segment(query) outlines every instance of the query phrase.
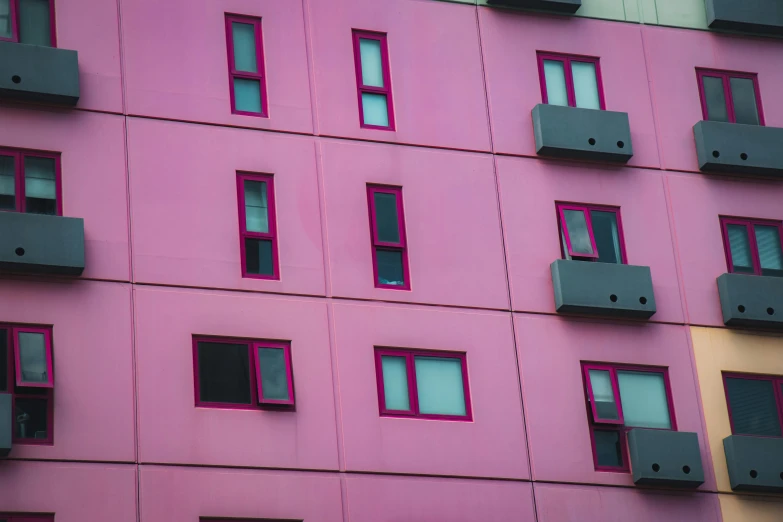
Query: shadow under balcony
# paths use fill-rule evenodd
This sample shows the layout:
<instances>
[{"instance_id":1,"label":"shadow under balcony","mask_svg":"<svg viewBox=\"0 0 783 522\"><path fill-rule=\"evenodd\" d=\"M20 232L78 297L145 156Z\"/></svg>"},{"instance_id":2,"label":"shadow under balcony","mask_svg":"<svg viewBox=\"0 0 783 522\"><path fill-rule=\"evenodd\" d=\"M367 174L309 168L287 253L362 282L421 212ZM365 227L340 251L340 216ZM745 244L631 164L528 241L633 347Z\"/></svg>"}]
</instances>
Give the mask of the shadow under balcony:
<instances>
[{"instance_id":1,"label":"shadow under balcony","mask_svg":"<svg viewBox=\"0 0 783 522\"><path fill-rule=\"evenodd\" d=\"M513 7L518 8L552 12L556 13L569 14L575 13L581 6L581 0L487 0L487 4L492 6L509 7Z\"/></svg>"}]
</instances>

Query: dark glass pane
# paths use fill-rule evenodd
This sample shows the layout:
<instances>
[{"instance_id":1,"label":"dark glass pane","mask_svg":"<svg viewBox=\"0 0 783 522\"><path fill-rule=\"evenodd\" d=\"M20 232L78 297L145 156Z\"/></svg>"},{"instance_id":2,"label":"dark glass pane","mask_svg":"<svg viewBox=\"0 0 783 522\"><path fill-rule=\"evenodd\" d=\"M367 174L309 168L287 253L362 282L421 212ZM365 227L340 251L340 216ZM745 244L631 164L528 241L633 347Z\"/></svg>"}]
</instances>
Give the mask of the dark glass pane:
<instances>
[{"instance_id":1,"label":"dark glass pane","mask_svg":"<svg viewBox=\"0 0 783 522\"><path fill-rule=\"evenodd\" d=\"M281 348L258 347L258 358L260 367L263 399L278 400L290 400L288 385L287 367L286 363L285 350Z\"/></svg>"},{"instance_id":2,"label":"dark glass pane","mask_svg":"<svg viewBox=\"0 0 783 522\"><path fill-rule=\"evenodd\" d=\"M25 208L26 213L33 213L55 215L57 210L56 193L56 161L52 158L47 158L26 156L24 160Z\"/></svg>"},{"instance_id":3,"label":"dark glass pane","mask_svg":"<svg viewBox=\"0 0 783 522\"><path fill-rule=\"evenodd\" d=\"M15 161L13 156L0 156L0 209L5 210L16 210L16 204L15 193L16 195Z\"/></svg>"},{"instance_id":4,"label":"dark glass pane","mask_svg":"<svg viewBox=\"0 0 783 522\"><path fill-rule=\"evenodd\" d=\"M772 381L754 379L726 378L726 383L730 412L733 423L733 434L740 434L766 436L781 436L781 430L778 410L775 398L775 391Z\"/></svg>"},{"instance_id":5,"label":"dark glass pane","mask_svg":"<svg viewBox=\"0 0 783 522\"><path fill-rule=\"evenodd\" d=\"M711 121L717 121L728 122L728 115L723 82L723 78L705 76L702 78L704 90L704 94L708 115L707 119Z\"/></svg>"},{"instance_id":6,"label":"dark glass pane","mask_svg":"<svg viewBox=\"0 0 783 522\"><path fill-rule=\"evenodd\" d=\"M9 368L8 363L9 359L8 354L8 329L0 329L0 391L7 392L8 390L8 374Z\"/></svg>"},{"instance_id":7,"label":"dark glass pane","mask_svg":"<svg viewBox=\"0 0 783 522\"><path fill-rule=\"evenodd\" d=\"M766 275L779 277L783 276L783 253L781 250L781 242L778 226L754 225L755 238L757 245L762 275Z\"/></svg>"},{"instance_id":8,"label":"dark glass pane","mask_svg":"<svg viewBox=\"0 0 783 522\"><path fill-rule=\"evenodd\" d=\"M269 275L274 275L274 265L273 258L272 241L252 238L245 238L246 271L250 274Z\"/></svg>"},{"instance_id":9,"label":"dark glass pane","mask_svg":"<svg viewBox=\"0 0 783 522\"><path fill-rule=\"evenodd\" d=\"M375 192L374 198L376 217L377 237L379 241L394 243L399 243L400 238L398 218L397 199L396 195L387 193Z\"/></svg>"},{"instance_id":10,"label":"dark glass pane","mask_svg":"<svg viewBox=\"0 0 783 522\"><path fill-rule=\"evenodd\" d=\"M620 250L620 241L617 223L617 215L615 212L595 211L591 211L591 219L593 227L593 232L599 256L597 261L608 263L614 263L618 264L622 262Z\"/></svg>"},{"instance_id":11,"label":"dark glass pane","mask_svg":"<svg viewBox=\"0 0 783 522\"><path fill-rule=\"evenodd\" d=\"M12 20L10 11L11 5L11 0L0 0L0 38L7 38L9 39L13 37L12 24Z\"/></svg>"},{"instance_id":12,"label":"dark glass pane","mask_svg":"<svg viewBox=\"0 0 783 522\"><path fill-rule=\"evenodd\" d=\"M15 407L14 411L15 421L15 430L16 438L21 439L47 439L48 423L48 400L44 398L33 398L17 397L15 401Z\"/></svg>"},{"instance_id":13,"label":"dark glass pane","mask_svg":"<svg viewBox=\"0 0 783 522\"><path fill-rule=\"evenodd\" d=\"M378 284L403 286L405 284L403 264L402 251L396 250L392 250L376 249L378 276Z\"/></svg>"},{"instance_id":14,"label":"dark glass pane","mask_svg":"<svg viewBox=\"0 0 783 522\"><path fill-rule=\"evenodd\" d=\"M596 448L597 461L599 466L614 467L618 468L623 466L622 451L620 441L620 431L614 431L594 430L594 437Z\"/></svg>"},{"instance_id":15,"label":"dark glass pane","mask_svg":"<svg viewBox=\"0 0 783 522\"><path fill-rule=\"evenodd\" d=\"M730 78L730 85L732 96L735 115L736 123L756 125L760 124L756 100L755 86L753 79L743 78Z\"/></svg>"},{"instance_id":16,"label":"dark glass pane","mask_svg":"<svg viewBox=\"0 0 783 522\"><path fill-rule=\"evenodd\" d=\"M727 227L731 261L732 259L733 272L754 274L755 272L753 265L751 250L748 235L747 225L728 224Z\"/></svg>"},{"instance_id":17,"label":"dark glass pane","mask_svg":"<svg viewBox=\"0 0 783 522\"><path fill-rule=\"evenodd\" d=\"M251 389L249 367L249 349L247 345L215 342L198 342L198 372L200 400L204 402L213 402L239 404L251 404Z\"/></svg>"},{"instance_id":18,"label":"dark glass pane","mask_svg":"<svg viewBox=\"0 0 783 522\"><path fill-rule=\"evenodd\" d=\"M44 46L51 46L51 33L50 10L49 2L54 0L19 0L19 35L21 43Z\"/></svg>"}]
</instances>

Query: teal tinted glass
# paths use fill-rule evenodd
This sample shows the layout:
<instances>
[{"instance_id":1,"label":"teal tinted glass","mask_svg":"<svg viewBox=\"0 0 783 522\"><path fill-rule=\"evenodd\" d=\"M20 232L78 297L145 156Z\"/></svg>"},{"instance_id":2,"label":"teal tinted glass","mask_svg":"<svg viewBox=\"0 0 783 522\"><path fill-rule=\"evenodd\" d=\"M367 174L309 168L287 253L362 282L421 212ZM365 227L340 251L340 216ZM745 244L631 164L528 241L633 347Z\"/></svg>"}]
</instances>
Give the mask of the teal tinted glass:
<instances>
[{"instance_id":1,"label":"teal tinted glass","mask_svg":"<svg viewBox=\"0 0 783 522\"><path fill-rule=\"evenodd\" d=\"M374 192L373 196L375 208L375 215L377 238L380 241L390 243L400 243L400 237L397 202L397 198L396 194L380 192Z\"/></svg>"}]
</instances>

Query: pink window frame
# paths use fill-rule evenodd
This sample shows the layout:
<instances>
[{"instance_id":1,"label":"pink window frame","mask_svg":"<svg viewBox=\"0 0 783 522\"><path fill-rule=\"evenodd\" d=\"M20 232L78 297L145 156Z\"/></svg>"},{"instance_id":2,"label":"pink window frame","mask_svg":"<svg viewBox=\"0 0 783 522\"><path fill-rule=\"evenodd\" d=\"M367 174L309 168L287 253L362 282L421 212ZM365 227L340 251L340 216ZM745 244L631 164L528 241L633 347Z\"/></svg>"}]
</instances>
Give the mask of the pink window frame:
<instances>
[{"instance_id":1,"label":"pink window frame","mask_svg":"<svg viewBox=\"0 0 783 522\"><path fill-rule=\"evenodd\" d=\"M620 419L624 419L617 375L617 371L630 371L650 373L658 373L663 375L667 403L671 425L671 431L677 431L677 426L668 368L647 366L604 363L582 362L582 375L587 403L588 423L595 470L606 472L630 472L630 466L627 442L627 433L634 427L627 427L624 423L620 424L614 421L595 420L592 391L588 370L609 371ZM617 467L598 465L598 453L594 435L595 431L617 432L620 443L620 449L623 466Z\"/></svg>"},{"instance_id":2,"label":"pink window frame","mask_svg":"<svg viewBox=\"0 0 783 522\"><path fill-rule=\"evenodd\" d=\"M271 280L280 280L280 275L276 218L276 212L273 175L238 171L237 175L238 205L240 236L241 269L243 278L249 278ZM244 191L244 180L267 182L267 199L269 232L265 233L255 232L248 232L246 225L246 213ZM248 273L245 243L246 238L258 239L271 241L272 245L273 271L272 275Z\"/></svg>"},{"instance_id":3,"label":"pink window frame","mask_svg":"<svg viewBox=\"0 0 783 522\"><path fill-rule=\"evenodd\" d=\"M544 67L544 60L558 61L563 63L568 103L569 107L576 107L576 99L571 66L572 61L595 64L596 80L599 99L599 105L601 110L606 110L605 99L600 66L600 58L587 56L547 52L538 51L537 57L540 85L543 103L548 104L548 97Z\"/></svg>"},{"instance_id":4,"label":"pink window frame","mask_svg":"<svg viewBox=\"0 0 783 522\"><path fill-rule=\"evenodd\" d=\"M392 417L402 417L428 419L443 420L472 421L472 411L468 378L466 354L462 352L452 352L433 350L409 349L385 347L375 347L376 379L379 403L379 411L381 416ZM456 415L431 414L421 413L419 409L414 360L417 356L448 359L458 359L461 364L466 415L462 416ZM410 410L390 410L386 408L383 375L382 356L403 357L406 361L406 369L408 381L408 389Z\"/></svg>"},{"instance_id":5,"label":"pink window frame","mask_svg":"<svg viewBox=\"0 0 783 522\"><path fill-rule=\"evenodd\" d=\"M54 152L20 149L8 148L0 147L0 156L10 156L14 158L15 174L15 208L13 211L22 213L26 212L25 181L24 160L26 157L47 158L55 160L56 215L62 216L62 195L61 172L61 157L60 153Z\"/></svg>"},{"instance_id":6,"label":"pink window frame","mask_svg":"<svg viewBox=\"0 0 783 522\"><path fill-rule=\"evenodd\" d=\"M724 98L726 102L728 119L730 123L736 123L736 118L733 97L730 86L730 78L736 78L749 79L753 81L758 117L760 126L764 126L765 122L758 80L758 75L755 73L749 73L698 68L696 69L698 86L703 115L703 120L708 120L708 111L703 81L704 76L719 78L723 79L722 80L724 91Z\"/></svg>"},{"instance_id":7,"label":"pink window frame","mask_svg":"<svg viewBox=\"0 0 783 522\"><path fill-rule=\"evenodd\" d=\"M762 275L762 271L759 254L753 227L756 225L777 227L782 243L783 241L783 222L780 221L721 216L720 221L727 266L729 273L734 273L734 267L732 259L731 250L728 233L728 225L738 225L745 226L747 231L753 266L754 271L754 275Z\"/></svg>"},{"instance_id":8,"label":"pink window frame","mask_svg":"<svg viewBox=\"0 0 783 522\"><path fill-rule=\"evenodd\" d=\"M275 340L262 340L256 339L194 335L192 343L193 349L193 360L195 403L196 407L223 409L256 410L268 407L281 407L285 409L293 409L295 402L290 342ZM248 351L249 369L250 403L242 404L201 401L200 395L198 352L198 346L199 342L208 342L246 346ZM260 368L257 355L258 347L266 347L275 348L286 347L287 373L290 401L274 401L261 399Z\"/></svg>"},{"instance_id":9,"label":"pink window frame","mask_svg":"<svg viewBox=\"0 0 783 522\"><path fill-rule=\"evenodd\" d=\"M411 288L404 214L402 192L402 187L368 184L367 189L370 225L374 280L376 288L407 290ZM399 235L399 242L395 243L380 241L377 232L376 211L374 197L374 193L383 193L395 195L397 202L397 215ZM397 251L401 252L404 281L404 285L383 284L379 282L377 254L377 250Z\"/></svg>"},{"instance_id":10,"label":"pink window frame","mask_svg":"<svg viewBox=\"0 0 783 522\"><path fill-rule=\"evenodd\" d=\"M19 9L18 4L20 0L9 0L9 15L11 19L12 27L12 37L8 38L0 37L0 41L7 41L16 43L20 43L18 12L19 14ZM55 0L48 0L50 15L50 37L51 47L56 48L56 34L55 11Z\"/></svg>"},{"instance_id":11,"label":"pink window frame","mask_svg":"<svg viewBox=\"0 0 783 522\"><path fill-rule=\"evenodd\" d=\"M352 32L352 42L354 51L356 79L360 121L360 126L363 128L395 131L395 126L390 73L390 67L387 38L386 33L381 33L354 29ZM360 47L360 39L366 39L375 40L380 41L382 70L384 87L367 86L363 84L363 80ZM385 94L387 100L388 126L371 125L364 122L362 94L365 93Z\"/></svg>"},{"instance_id":12,"label":"pink window frame","mask_svg":"<svg viewBox=\"0 0 783 522\"><path fill-rule=\"evenodd\" d=\"M261 18L226 13L225 19L228 59L229 85L231 108L233 114L268 118L268 103L265 77L263 45ZM255 42L256 50L257 72L239 71L235 69L232 22L254 25ZM258 80L260 85L259 93L261 98L261 113L236 110L234 86L234 78L240 78Z\"/></svg>"},{"instance_id":13,"label":"pink window frame","mask_svg":"<svg viewBox=\"0 0 783 522\"><path fill-rule=\"evenodd\" d=\"M610 212L614 213L616 217L618 232L621 260L621 264L627 264L626 251L621 216L620 208L618 207L572 203L556 202L557 215L558 219L558 236L563 235L560 242L561 246L561 253L564 259L567 253L571 258L594 261L598 261L599 253L595 239L590 211ZM572 252L570 237L564 215L565 210L583 211L585 217L591 244L593 251L593 255L587 255L580 253L576 253ZM567 252L563 250L563 239L565 240Z\"/></svg>"},{"instance_id":14,"label":"pink window frame","mask_svg":"<svg viewBox=\"0 0 783 522\"><path fill-rule=\"evenodd\" d=\"M732 434L744 435L741 433L736 433L734 426L734 421L728 391L726 384L726 378L767 381L772 383L776 402L778 418L781 428L781 432L783 435L783 389L783 376L778 376L729 372L722 372L722 378L727 408ZM767 437L770 438L782 438L780 437ZM753 436L764 437L757 435L748 435Z\"/></svg>"}]
</instances>

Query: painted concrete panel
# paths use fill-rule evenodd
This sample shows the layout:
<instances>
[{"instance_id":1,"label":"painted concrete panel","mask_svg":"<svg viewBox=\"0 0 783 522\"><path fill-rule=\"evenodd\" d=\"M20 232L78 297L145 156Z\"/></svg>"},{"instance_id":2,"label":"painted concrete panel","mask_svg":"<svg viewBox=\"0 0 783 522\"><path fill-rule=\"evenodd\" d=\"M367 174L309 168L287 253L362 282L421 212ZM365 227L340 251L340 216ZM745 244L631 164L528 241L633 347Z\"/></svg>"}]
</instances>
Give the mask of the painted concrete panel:
<instances>
[{"instance_id":1,"label":"painted concrete panel","mask_svg":"<svg viewBox=\"0 0 783 522\"><path fill-rule=\"evenodd\" d=\"M723 522L778 522L783 512L783 502L778 498L772 498L754 497L722 494L718 495L721 509Z\"/></svg>"},{"instance_id":2,"label":"painted concrete panel","mask_svg":"<svg viewBox=\"0 0 783 522\"><path fill-rule=\"evenodd\" d=\"M139 452L141 462L286 468L337 469L337 440L326 303L302 298L262 297L257 295L189 290L166 290L150 288L135 288L139 426ZM295 389L296 411L276 411L256 409L220 409L195 406L192 335L290 341Z\"/></svg>"},{"instance_id":3,"label":"painted concrete panel","mask_svg":"<svg viewBox=\"0 0 783 522\"><path fill-rule=\"evenodd\" d=\"M662 25L666 25L679 27L702 29L707 29L707 22L705 5L704 0L655 0L655 5L658 21Z\"/></svg>"},{"instance_id":4,"label":"painted concrete panel","mask_svg":"<svg viewBox=\"0 0 783 522\"><path fill-rule=\"evenodd\" d=\"M339 380L345 465L349 471L363 471L505 478L529 478L524 432L510 320L507 313L455 311L395 305L333 303L334 331ZM374 355L374 346L454 351L467 353L467 366L473 422L380 416Z\"/></svg>"},{"instance_id":5,"label":"painted concrete panel","mask_svg":"<svg viewBox=\"0 0 783 522\"><path fill-rule=\"evenodd\" d=\"M308 0L311 29L316 105L319 132L325 135L463 149L488 151L490 146L483 78L475 10L469 6L440 2L424 2L417 0L376 1L356 0ZM355 69L351 35L352 29L387 33L396 131L365 129L360 127Z\"/></svg>"},{"instance_id":6,"label":"painted concrete panel","mask_svg":"<svg viewBox=\"0 0 783 522\"><path fill-rule=\"evenodd\" d=\"M128 112L132 114L257 128L310 133L313 129L303 8L300 1L251 0L229 0L221 2L210 2L195 10L189 0L168 0L164 9L157 0L123 1L124 56L128 103ZM225 13L261 18L266 85L268 97L269 118L232 114L230 100Z\"/></svg>"},{"instance_id":7,"label":"painted concrete panel","mask_svg":"<svg viewBox=\"0 0 783 522\"><path fill-rule=\"evenodd\" d=\"M151 283L320 295L325 293L323 248L315 145L312 138L296 137L246 130L208 127L189 124L129 118L129 129L135 280ZM273 174L280 274L280 280L242 278L237 187L237 171Z\"/></svg>"},{"instance_id":8,"label":"painted concrete panel","mask_svg":"<svg viewBox=\"0 0 783 522\"><path fill-rule=\"evenodd\" d=\"M538 160L498 157L497 162L504 230L512 299L514 310L555 313L550 263L562 257L555 202L584 203L619 207L628 265L650 266L657 312L650 321L683 322L683 316L674 253L666 208L664 185L659 174L647 170L624 168L600 168Z\"/></svg>"},{"instance_id":9,"label":"painted concrete panel","mask_svg":"<svg viewBox=\"0 0 783 522\"><path fill-rule=\"evenodd\" d=\"M509 305L492 159L486 155L374 144L350 144L329 140L321 140L322 171L324 180L325 213L332 291L334 296L507 309ZM374 283L370 229L366 187L367 183L401 186L406 230L411 286L411 291L375 288ZM469 200L471 204L468 212L465 205Z\"/></svg>"}]
</instances>

